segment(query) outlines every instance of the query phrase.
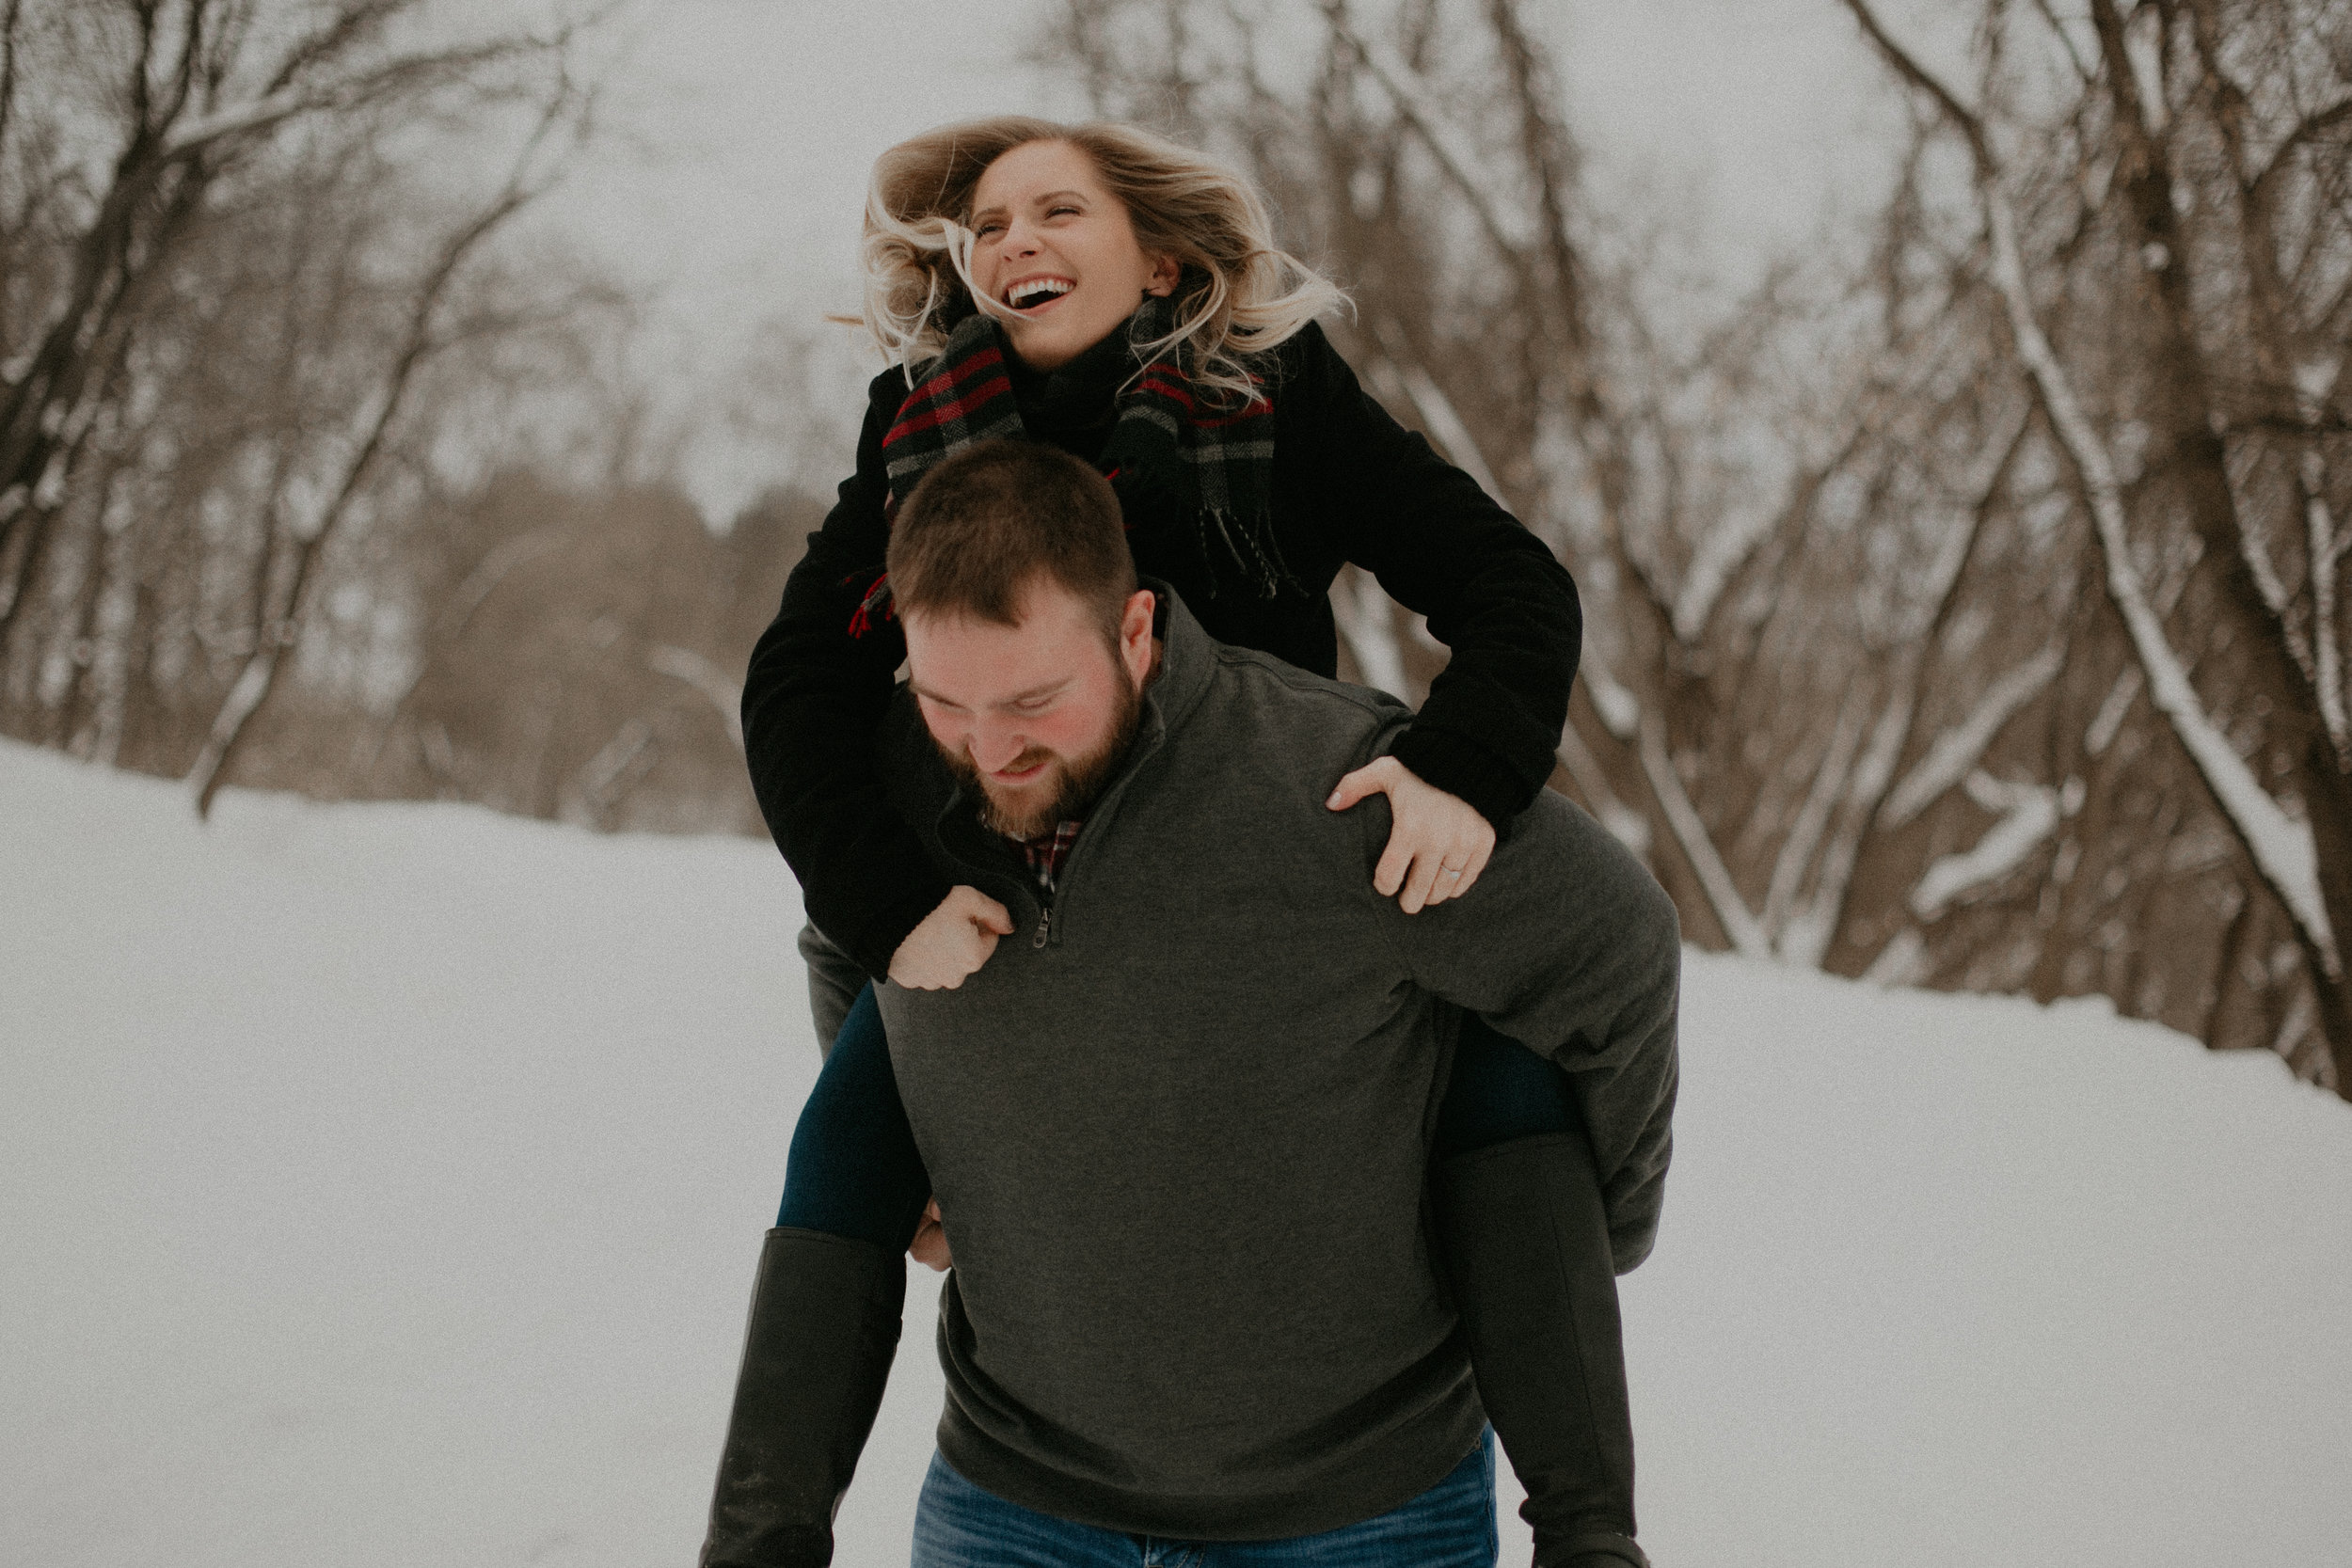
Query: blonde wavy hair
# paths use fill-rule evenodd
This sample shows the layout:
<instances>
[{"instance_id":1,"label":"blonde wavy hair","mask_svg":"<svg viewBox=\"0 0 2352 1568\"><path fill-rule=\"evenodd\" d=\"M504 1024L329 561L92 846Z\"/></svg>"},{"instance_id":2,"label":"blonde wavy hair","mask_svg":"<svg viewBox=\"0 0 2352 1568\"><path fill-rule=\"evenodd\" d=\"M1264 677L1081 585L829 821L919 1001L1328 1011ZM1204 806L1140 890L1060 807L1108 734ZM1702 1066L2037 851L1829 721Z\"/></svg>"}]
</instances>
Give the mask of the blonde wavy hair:
<instances>
[{"instance_id":1,"label":"blonde wavy hair","mask_svg":"<svg viewBox=\"0 0 2352 1568\"><path fill-rule=\"evenodd\" d=\"M975 309L1004 320L1012 312L972 285L972 197L981 174L997 157L1019 146L1041 141L1067 142L1088 155L1109 192L1123 202L1141 249L1179 261L1175 330L1145 348L1147 362L1190 342L1194 384L1245 402L1254 391L1249 361L1286 341L1325 311L1348 304L1340 287L1275 245L1271 214L1247 179L1216 161L1154 134L1112 121L1068 125L1031 117L1000 116L946 125L897 144L878 157L871 177L860 249L866 287L862 322L908 376L943 352L948 331Z\"/></svg>"}]
</instances>

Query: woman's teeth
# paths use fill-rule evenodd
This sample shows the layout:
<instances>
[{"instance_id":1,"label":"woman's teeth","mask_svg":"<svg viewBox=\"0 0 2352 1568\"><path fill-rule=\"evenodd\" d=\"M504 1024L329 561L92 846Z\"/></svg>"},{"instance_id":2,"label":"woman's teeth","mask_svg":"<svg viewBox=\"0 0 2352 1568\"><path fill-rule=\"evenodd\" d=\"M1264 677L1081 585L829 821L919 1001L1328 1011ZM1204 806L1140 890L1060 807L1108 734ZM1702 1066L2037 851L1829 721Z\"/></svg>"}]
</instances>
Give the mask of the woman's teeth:
<instances>
[{"instance_id":1,"label":"woman's teeth","mask_svg":"<svg viewBox=\"0 0 2352 1568\"><path fill-rule=\"evenodd\" d=\"M1066 280L1052 278L1034 278L1016 283L1006 292L1006 303L1018 310L1046 298L1056 297L1070 292L1075 285Z\"/></svg>"}]
</instances>

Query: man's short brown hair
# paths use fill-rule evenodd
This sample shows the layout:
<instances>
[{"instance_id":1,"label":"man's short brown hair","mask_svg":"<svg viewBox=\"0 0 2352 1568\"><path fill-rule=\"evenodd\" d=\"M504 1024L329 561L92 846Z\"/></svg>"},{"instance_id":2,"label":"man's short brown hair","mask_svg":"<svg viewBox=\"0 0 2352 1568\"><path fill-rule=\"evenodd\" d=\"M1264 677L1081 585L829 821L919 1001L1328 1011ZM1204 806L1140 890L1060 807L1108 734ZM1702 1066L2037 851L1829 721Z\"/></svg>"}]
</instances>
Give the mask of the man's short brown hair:
<instances>
[{"instance_id":1,"label":"man's short brown hair","mask_svg":"<svg viewBox=\"0 0 2352 1568\"><path fill-rule=\"evenodd\" d=\"M898 613L958 616L1006 626L1017 625L1021 596L1034 578L1049 578L1089 608L1115 646L1127 601L1138 586L1119 502L1107 482L1089 466L1060 450L1027 441L1002 439L977 442L936 463L901 505L892 529L886 562L892 595Z\"/></svg>"}]
</instances>

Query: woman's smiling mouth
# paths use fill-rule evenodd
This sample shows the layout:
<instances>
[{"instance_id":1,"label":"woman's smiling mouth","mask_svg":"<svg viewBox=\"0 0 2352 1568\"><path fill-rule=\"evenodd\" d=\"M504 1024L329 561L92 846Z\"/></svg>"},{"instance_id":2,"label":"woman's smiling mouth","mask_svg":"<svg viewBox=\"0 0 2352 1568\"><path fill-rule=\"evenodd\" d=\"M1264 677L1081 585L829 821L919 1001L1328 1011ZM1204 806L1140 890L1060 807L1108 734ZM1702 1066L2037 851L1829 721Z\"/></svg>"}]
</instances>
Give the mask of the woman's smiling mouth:
<instances>
[{"instance_id":1,"label":"woman's smiling mouth","mask_svg":"<svg viewBox=\"0 0 2352 1568\"><path fill-rule=\"evenodd\" d=\"M1075 288L1073 280L1059 277L1041 275L1017 280L1003 292L1002 302L1017 311L1041 309Z\"/></svg>"}]
</instances>

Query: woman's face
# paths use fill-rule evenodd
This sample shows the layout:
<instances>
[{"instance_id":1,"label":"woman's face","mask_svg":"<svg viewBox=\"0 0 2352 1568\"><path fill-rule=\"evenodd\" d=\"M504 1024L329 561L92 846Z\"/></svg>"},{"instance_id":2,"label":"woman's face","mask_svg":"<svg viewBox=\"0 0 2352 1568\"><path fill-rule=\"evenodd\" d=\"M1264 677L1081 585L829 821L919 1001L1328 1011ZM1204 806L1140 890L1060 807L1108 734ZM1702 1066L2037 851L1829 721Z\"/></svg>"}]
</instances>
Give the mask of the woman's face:
<instances>
[{"instance_id":1,"label":"woman's face","mask_svg":"<svg viewBox=\"0 0 2352 1568\"><path fill-rule=\"evenodd\" d=\"M1013 351L1024 363L1040 372L1056 370L1098 342L1132 314L1146 293L1165 295L1173 290L1180 271L1173 259L1147 255L1139 246L1126 208L1105 189L1089 155L1067 142L1042 141L1017 146L988 165L976 185L970 226L977 237L972 256L973 283L1014 313L1004 325Z\"/></svg>"}]
</instances>

